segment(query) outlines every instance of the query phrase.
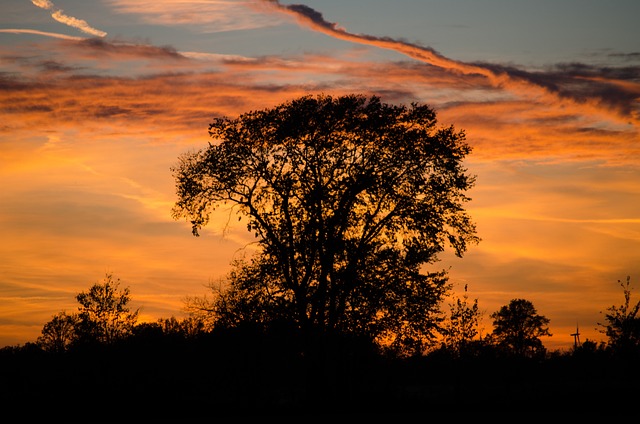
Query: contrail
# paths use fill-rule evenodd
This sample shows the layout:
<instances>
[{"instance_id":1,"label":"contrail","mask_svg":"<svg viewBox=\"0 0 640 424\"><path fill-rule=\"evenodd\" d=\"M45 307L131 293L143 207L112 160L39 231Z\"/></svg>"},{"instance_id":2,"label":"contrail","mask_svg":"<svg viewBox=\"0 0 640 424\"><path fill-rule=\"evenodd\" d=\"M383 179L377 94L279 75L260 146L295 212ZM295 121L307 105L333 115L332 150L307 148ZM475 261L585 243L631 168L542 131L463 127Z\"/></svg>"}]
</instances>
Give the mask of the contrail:
<instances>
[{"instance_id":1,"label":"contrail","mask_svg":"<svg viewBox=\"0 0 640 424\"><path fill-rule=\"evenodd\" d=\"M0 32L4 33L25 34L32 34L45 36L49 37L62 39L69 40L81 41L87 39L84 37L72 36L64 34L55 33L36 30L26 29L0 29Z\"/></svg>"},{"instance_id":2,"label":"contrail","mask_svg":"<svg viewBox=\"0 0 640 424\"><path fill-rule=\"evenodd\" d=\"M108 33L91 27L86 21L70 16L64 14L62 9L57 9L52 12L51 16L57 21L91 35L99 37L105 37ZM49 0L30 0L36 6L46 10L53 10L56 6Z\"/></svg>"},{"instance_id":3,"label":"contrail","mask_svg":"<svg viewBox=\"0 0 640 424\"><path fill-rule=\"evenodd\" d=\"M480 75L486 77L490 84L497 88L507 89L516 93L524 93L535 98L552 102L561 102L568 106L575 106L583 113L587 111L606 116L619 122L628 123L631 117L637 124L638 118L636 113L625 113L621 111L612 111L610 106L600 104L600 99L592 97L589 101L576 99L560 93L558 89L548 85L543 85L534 81L534 76L524 71L510 72L508 68L495 65L480 65L467 63L450 59L431 48L387 37L380 37L364 34L354 34L341 27L336 23L326 21L321 13L310 7L301 4L283 5L277 0L259 0L264 4L277 11L294 17L300 24L335 38L396 51L419 61L454 72L470 75Z\"/></svg>"}]
</instances>

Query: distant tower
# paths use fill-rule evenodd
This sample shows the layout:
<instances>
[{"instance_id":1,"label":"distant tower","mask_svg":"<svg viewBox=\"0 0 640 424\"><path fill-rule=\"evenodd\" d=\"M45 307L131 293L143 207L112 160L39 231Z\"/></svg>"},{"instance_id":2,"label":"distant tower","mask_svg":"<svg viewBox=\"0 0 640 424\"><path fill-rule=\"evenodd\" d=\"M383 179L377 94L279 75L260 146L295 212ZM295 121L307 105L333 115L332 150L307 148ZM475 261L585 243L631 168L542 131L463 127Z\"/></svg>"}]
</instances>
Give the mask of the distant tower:
<instances>
[{"instance_id":1,"label":"distant tower","mask_svg":"<svg viewBox=\"0 0 640 424\"><path fill-rule=\"evenodd\" d=\"M576 326L576 332L570 335L574 337L574 347L576 348L580 346L580 337L579 339L580 334L578 328L578 323Z\"/></svg>"}]
</instances>

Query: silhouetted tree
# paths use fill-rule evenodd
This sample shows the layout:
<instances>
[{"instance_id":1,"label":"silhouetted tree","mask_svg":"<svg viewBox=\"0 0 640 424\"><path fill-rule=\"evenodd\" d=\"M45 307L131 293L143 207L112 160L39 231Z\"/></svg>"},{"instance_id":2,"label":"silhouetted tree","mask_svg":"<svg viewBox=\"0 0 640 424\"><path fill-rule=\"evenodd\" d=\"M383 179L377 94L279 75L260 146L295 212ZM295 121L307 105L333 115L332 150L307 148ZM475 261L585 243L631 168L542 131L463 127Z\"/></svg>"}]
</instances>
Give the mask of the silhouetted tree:
<instances>
[{"instance_id":1,"label":"silhouetted tree","mask_svg":"<svg viewBox=\"0 0 640 424\"><path fill-rule=\"evenodd\" d=\"M43 350L53 352L66 352L76 339L76 327L80 319L77 314L68 314L64 311L55 315L52 320L45 324L36 342Z\"/></svg>"},{"instance_id":2,"label":"silhouetted tree","mask_svg":"<svg viewBox=\"0 0 640 424\"><path fill-rule=\"evenodd\" d=\"M157 322L160 326L164 334L171 335L179 335L185 338L192 338L202 334L206 333L210 330L204 321L192 316L179 319L173 316L169 318L160 318Z\"/></svg>"},{"instance_id":3,"label":"silhouetted tree","mask_svg":"<svg viewBox=\"0 0 640 424\"><path fill-rule=\"evenodd\" d=\"M143 345L147 348L152 348L154 345L159 343L165 346L172 345L176 346L183 345L183 342L195 341L198 337L209 333L205 323L194 317L188 317L180 319L173 316L169 318L160 318L155 322L144 322L136 324L133 328L131 336L127 339L132 341L131 345Z\"/></svg>"},{"instance_id":4,"label":"silhouetted tree","mask_svg":"<svg viewBox=\"0 0 640 424\"><path fill-rule=\"evenodd\" d=\"M493 321L494 328L491 335L496 345L506 351L522 357L542 357L546 352L542 343L539 337L546 336L552 336L547 326L550 320L542 315L538 315L533 303L524 299L512 299L508 305L503 306L497 311L491 314L490 317Z\"/></svg>"},{"instance_id":5,"label":"silhouetted tree","mask_svg":"<svg viewBox=\"0 0 640 424\"><path fill-rule=\"evenodd\" d=\"M257 329L265 330L278 323L291 322L291 317L287 315L288 309L286 304L291 302L279 286L276 272L269 272L269 267L274 267L273 263L259 263L264 257L256 256L249 260L237 259L232 262L233 266L225 281L208 285L213 297L202 296L186 297L186 309L195 317L203 321L210 321L212 326L227 329L250 325Z\"/></svg>"},{"instance_id":6,"label":"silhouetted tree","mask_svg":"<svg viewBox=\"0 0 640 424\"><path fill-rule=\"evenodd\" d=\"M305 96L269 109L246 113L235 119L217 118L208 129L215 142L202 150L181 156L178 166L173 168L178 198L173 211L174 218L190 220L194 236L209 222L211 211L226 204L248 218L247 229L255 234L260 248L259 259L243 264L231 278L233 292L221 300L230 321L284 316L306 335L332 333L366 335L379 341L385 340L395 352L419 352L434 338L438 325L439 304L449 287L446 271L425 273L422 265L433 263L448 242L460 257L471 242L476 243L475 227L462 207L469 199L463 193L474 185L474 178L466 174L461 162L470 151L463 132L454 131L453 127L438 127L435 112L426 105L399 106L384 104L375 96L348 95L336 98Z\"/></svg>"},{"instance_id":7,"label":"silhouetted tree","mask_svg":"<svg viewBox=\"0 0 640 424\"><path fill-rule=\"evenodd\" d=\"M640 316L638 316L640 308L640 299L635 305L631 306L631 297L630 276L627 275L626 284L618 280L618 282L623 289L625 302L620 306L612 306L607 309L608 313L605 314L605 323L597 323L604 328L602 331L608 338L608 345L616 353L624 355L640 353Z\"/></svg>"},{"instance_id":8,"label":"silhouetted tree","mask_svg":"<svg viewBox=\"0 0 640 424\"><path fill-rule=\"evenodd\" d=\"M470 345L478 335L478 328L481 315L478 306L478 299L474 299L472 303L469 301L467 289L469 289L465 283L463 298L456 297L454 303L450 305L450 315L445 321L441 332L443 336L443 347L452 353L457 356L462 356L469 352Z\"/></svg>"},{"instance_id":9,"label":"silhouetted tree","mask_svg":"<svg viewBox=\"0 0 640 424\"><path fill-rule=\"evenodd\" d=\"M593 357L596 355L603 356L607 354L608 352L606 343L602 341L599 343L595 341L587 339L579 345L575 346L570 352L571 355L578 358Z\"/></svg>"},{"instance_id":10,"label":"silhouetted tree","mask_svg":"<svg viewBox=\"0 0 640 424\"><path fill-rule=\"evenodd\" d=\"M139 310L131 311L128 305L130 301L130 288L119 289L120 279L114 279L113 274L107 273L102 284L96 283L86 292L80 292L75 298L80 304L76 329L77 341L81 343L85 342L107 344L126 337L130 335L136 323Z\"/></svg>"}]
</instances>

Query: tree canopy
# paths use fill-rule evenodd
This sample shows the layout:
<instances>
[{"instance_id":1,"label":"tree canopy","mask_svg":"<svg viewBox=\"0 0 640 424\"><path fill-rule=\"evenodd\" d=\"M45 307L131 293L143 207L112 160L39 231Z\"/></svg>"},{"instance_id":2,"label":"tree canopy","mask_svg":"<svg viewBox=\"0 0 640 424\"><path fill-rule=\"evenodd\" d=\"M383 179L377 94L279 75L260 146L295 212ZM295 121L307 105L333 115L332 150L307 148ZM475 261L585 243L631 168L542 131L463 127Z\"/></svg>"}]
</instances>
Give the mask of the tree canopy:
<instances>
[{"instance_id":1,"label":"tree canopy","mask_svg":"<svg viewBox=\"0 0 640 424\"><path fill-rule=\"evenodd\" d=\"M602 332L604 332L609 340L609 344L618 354L625 355L637 355L640 351L640 300L633 304L631 302L631 297L630 276L627 276L626 283L618 282L623 289L624 295L624 303L619 306L614 305L609 307L605 316L605 323L597 323L603 328Z\"/></svg>"},{"instance_id":2,"label":"tree canopy","mask_svg":"<svg viewBox=\"0 0 640 424\"><path fill-rule=\"evenodd\" d=\"M76 335L79 342L95 342L103 344L108 344L130 335L138 319L139 310L131 311L129 307L130 297L130 291L128 287L120 289L120 279L114 279L113 274L107 273L102 283L97 283L90 287L88 291L78 293L76 299L80 305L78 309L78 322L76 328Z\"/></svg>"},{"instance_id":3,"label":"tree canopy","mask_svg":"<svg viewBox=\"0 0 640 424\"><path fill-rule=\"evenodd\" d=\"M445 322L441 331L443 337L442 346L454 354L460 356L465 355L476 338L479 334L478 329L482 313L479 309L478 304L478 299L474 299L471 303L469 299L467 290L468 286L464 285L464 293L462 297L455 297L455 302L450 305L450 314L448 318Z\"/></svg>"},{"instance_id":4,"label":"tree canopy","mask_svg":"<svg viewBox=\"0 0 640 424\"><path fill-rule=\"evenodd\" d=\"M429 106L413 103L409 106L384 104L379 97L308 95L265 110L247 112L234 119L216 117L208 130L214 141L204 149L182 155L173 170L178 198L173 210L173 218L189 220L194 236L207 224L214 209L229 205L247 219L247 229L254 233L260 248L258 257L242 264L230 279L232 294L227 296L227 306L252 307L251 319L269 319L274 316L287 319L304 331L356 334L389 341L392 345L419 350L423 342L432 338L438 323L439 303L449 286L446 271L425 272L424 265L433 264L448 244L461 257L469 243L476 243L475 225L463 208L469 199L465 193L475 182L462 163L471 150L464 133L449 126L438 126L435 112Z\"/></svg>"},{"instance_id":5,"label":"tree canopy","mask_svg":"<svg viewBox=\"0 0 640 424\"><path fill-rule=\"evenodd\" d=\"M503 306L497 311L489 315L493 320L494 329L492 335L496 340L497 344L505 350L518 356L529 357L544 355L545 351L544 347L540 339L543 336L552 336L547 326L551 320L542 315L539 315L532 302L525 299L512 299L508 305Z\"/></svg>"},{"instance_id":6,"label":"tree canopy","mask_svg":"<svg viewBox=\"0 0 640 424\"><path fill-rule=\"evenodd\" d=\"M76 340L76 330L79 320L77 314L68 314L64 311L57 314L48 322L44 325L40 335L35 342L46 351L55 352L63 352L69 349Z\"/></svg>"}]
</instances>

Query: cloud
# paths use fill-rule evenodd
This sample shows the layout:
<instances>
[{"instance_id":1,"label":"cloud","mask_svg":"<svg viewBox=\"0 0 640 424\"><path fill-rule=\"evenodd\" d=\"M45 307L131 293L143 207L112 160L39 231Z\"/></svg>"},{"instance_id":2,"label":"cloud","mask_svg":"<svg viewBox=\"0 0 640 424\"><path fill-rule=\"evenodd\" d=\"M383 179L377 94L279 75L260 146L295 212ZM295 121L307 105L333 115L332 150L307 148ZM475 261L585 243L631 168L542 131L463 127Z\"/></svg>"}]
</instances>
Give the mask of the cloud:
<instances>
[{"instance_id":1,"label":"cloud","mask_svg":"<svg viewBox=\"0 0 640 424\"><path fill-rule=\"evenodd\" d=\"M116 12L139 15L144 22L157 25L176 26L187 25L191 28L197 28L203 32L210 33L227 31L248 30L275 25L274 20L257 13L251 13L247 11L246 2L233 0L212 0L208 1L172 0L157 1L153 0L108 0L109 4L113 7Z\"/></svg>"},{"instance_id":2,"label":"cloud","mask_svg":"<svg viewBox=\"0 0 640 424\"><path fill-rule=\"evenodd\" d=\"M77 127L90 132L102 127L106 121L116 133L143 135L152 140L173 139L193 140L206 136L206 127L212 116L222 115L231 116L311 93L320 92L337 95L357 91L367 94L381 95L385 101L404 103L427 100L437 110L440 121L464 129L474 148L474 160L519 159L544 161L565 160L597 160L603 163L631 163L640 153L637 130L625 123L612 123L586 109L574 110L561 103L520 97L493 86L482 76L460 74L419 62L368 62L351 54L329 56L315 54L287 57L268 56L252 58L191 52L181 53L172 48L93 38L73 42L61 41L26 46L21 55L0 52L8 73L0 77L0 87L11 93L12 100L0 108L0 113L10 114L11 119L5 120L6 131L48 127L53 120L61 127ZM554 74L569 71L553 69L539 71L536 77L545 84L561 79ZM627 77L612 71L601 74L597 83L606 86ZM628 92L612 84L610 100L624 103L629 101ZM575 73L586 81L597 78L597 67ZM566 87L575 92L588 91L586 87Z\"/></svg>"},{"instance_id":3,"label":"cloud","mask_svg":"<svg viewBox=\"0 0 640 424\"><path fill-rule=\"evenodd\" d=\"M62 9L55 10L55 5L49 0L31 0L34 5L46 10L54 10L51 15L56 21L77 29L92 36L101 37L105 37L107 33L90 26L86 21L64 14Z\"/></svg>"},{"instance_id":4,"label":"cloud","mask_svg":"<svg viewBox=\"0 0 640 424\"><path fill-rule=\"evenodd\" d=\"M195 52L181 51L180 54L186 57L198 60L207 61L214 61L237 62L251 62L255 61L255 58L248 57L239 55L225 54L210 53L202 52Z\"/></svg>"},{"instance_id":5,"label":"cloud","mask_svg":"<svg viewBox=\"0 0 640 424\"><path fill-rule=\"evenodd\" d=\"M610 58L620 59L624 61L635 61L640 60L640 52L632 52L630 53L609 53L608 56Z\"/></svg>"},{"instance_id":6,"label":"cloud","mask_svg":"<svg viewBox=\"0 0 640 424\"><path fill-rule=\"evenodd\" d=\"M113 56L120 60L126 57L133 58L143 58L147 59L168 60L166 59L177 61L184 60L187 58L178 52L173 47L167 46L156 46L145 44L134 43L114 41L106 41L102 39L93 38L84 40L75 47L89 53L94 57L106 55Z\"/></svg>"},{"instance_id":7,"label":"cloud","mask_svg":"<svg viewBox=\"0 0 640 424\"><path fill-rule=\"evenodd\" d=\"M397 51L415 59L450 70L468 74L477 74L492 78L496 77L492 72L481 67L449 59L437 52L431 48L393 39L388 37L379 37L368 35L350 33L336 23L327 22L321 13L305 5L298 4L290 5L282 5L278 0L261 0L279 11L294 17L298 22L315 30L340 39Z\"/></svg>"},{"instance_id":8,"label":"cloud","mask_svg":"<svg viewBox=\"0 0 640 424\"><path fill-rule=\"evenodd\" d=\"M48 0L31 0L34 5L41 8L49 10L53 8L54 6L52 2Z\"/></svg>"},{"instance_id":9,"label":"cloud","mask_svg":"<svg viewBox=\"0 0 640 424\"><path fill-rule=\"evenodd\" d=\"M576 92L566 88L577 82L591 86L588 81L569 78L572 74L542 74L547 78L542 80L540 74L498 65L482 63L467 63L450 59L431 48L387 37L379 37L371 35L350 33L336 23L326 21L321 13L303 4L283 5L277 0L262 0L262 4L268 5L273 10L292 16L302 25L339 39L396 51L412 58L450 71L467 75L479 75L485 78L492 86L510 91L515 94L546 103L558 103L577 113L587 112L618 123L631 123L636 126L640 123L640 108L637 102L637 97L632 94L627 95L626 102L622 98L623 87L619 85L616 90L610 92L601 90L594 95L589 95L590 91L583 89ZM611 108L612 103L617 108Z\"/></svg>"},{"instance_id":10,"label":"cloud","mask_svg":"<svg viewBox=\"0 0 640 424\"><path fill-rule=\"evenodd\" d=\"M4 33L25 34L29 34L40 35L48 37L69 40L73 40L77 41L85 39L84 37L72 36L63 34L41 31L37 30L25 29L0 29L0 32Z\"/></svg>"},{"instance_id":11,"label":"cloud","mask_svg":"<svg viewBox=\"0 0 640 424\"><path fill-rule=\"evenodd\" d=\"M279 90L286 94L322 91L345 92L345 87L359 86L364 93L382 94L390 101L417 101L427 98L438 110L441 119L469 129L468 134L473 137L476 157L491 158L495 154L516 157L526 151L534 158L549 159L557 155L583 160L600 157L607 161L628 161L640 133L637 125L640 67L609 68L602 66L578 64L560 64L537 70L524 70L516 67L487 63L469 64L449 59L430 48L389 38L349 33L337 24L326 21L320 13L304 5L282 5L276 1L262 1L260 5L293 16L307 26L336 37L402 52L418 60L392 63L363 63L360 58L336 57L308 54L301 57L268 57L250 58L194 52L179 52L172 48L92 39L67 47L71 58L102 61L104 69L113 69L120 64L128 70L129 76L124 77L125 85L137 70L145 73L145 81L178 80L188 92L200 81L217 81L209 84L221 84L223 93L230 87L242 93L234 103L248 107L261 104L258 96L254 102L249 94L252 90L268 93ZM114 116L118 110L124 119L142 115L152 116L162 109L154 100L152 110L146 112L138 105L126 106L115 100L113 104L94 109L94 117ZM111 3L123 11L147 10L151 13L177 13L182 2L170 2L159 5L144 2L145 9L137 2L115 0ZM237 10L237 5L225 1L211 3L212 10ZM226 72L240 72L227 80L217 78ZM193 96L211 98L211 93L197 93L194 87ZM123 62L149 59L143 65ZM171 77L157 75L166 71L173 73ZM217 111L224 102L212 106ZM99 86L109 81L98 79ZM615 147L627 144L624 150ZM149 95L159 90L151 88ZM176 75L179 68L184 75ZM187 118L184 123L194 122Z\"/></svg>"},{"instance_id":12,"label":"cloud","mask_svg":"<svg viewBox=\"0 0 640 424\"><path fill-rule=\"evenodd\" d=\"M72 27L76 28L85 33L99 37L104 37L108 34L106 32L96 29L90 26L86 21L69 16L64 14L62 10L58 10L53 12L51 16L57 21Z\"/></svg>"}]
</instances>

